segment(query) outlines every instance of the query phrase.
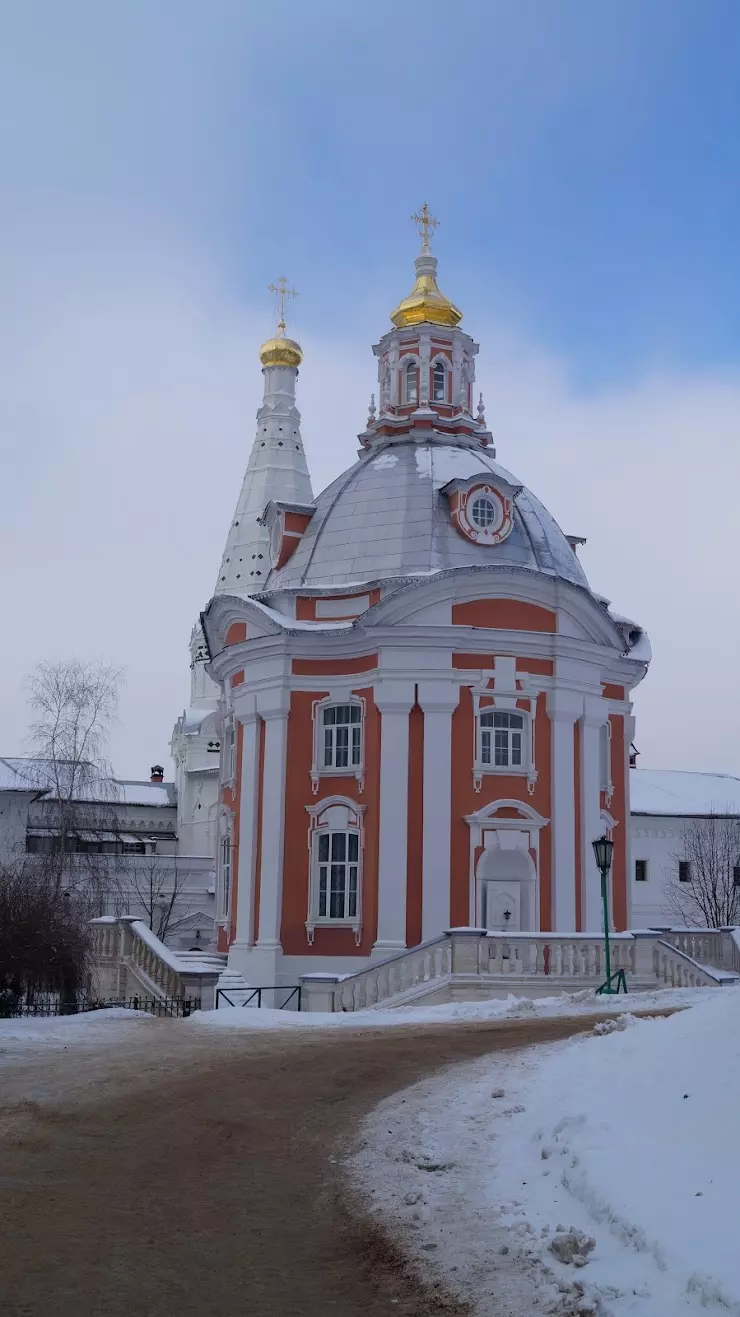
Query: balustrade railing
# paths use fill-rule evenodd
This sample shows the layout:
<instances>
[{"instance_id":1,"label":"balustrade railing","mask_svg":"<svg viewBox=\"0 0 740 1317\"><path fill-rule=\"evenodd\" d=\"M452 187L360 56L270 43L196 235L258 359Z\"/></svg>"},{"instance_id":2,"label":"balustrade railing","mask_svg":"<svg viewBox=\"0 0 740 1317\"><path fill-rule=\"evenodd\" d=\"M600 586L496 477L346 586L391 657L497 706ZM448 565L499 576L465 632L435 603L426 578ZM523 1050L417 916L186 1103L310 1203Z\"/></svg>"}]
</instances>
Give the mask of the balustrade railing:
<instances>
[{"instance_id":1,"label":"balustrade railing","mask_svg":"<svg viewBox=\"0 0 740 1317\"><path fill-rule=\"evenodd\" d=\"M527 934L515 935L490 933L482 941L480 959L480 972L485 974L523 977L548 976L554 979L601 980L605 975L604 940L588 935ZM611 941L611 970L634 972L634 942L630 935L614 935Z\"/></svg>"},{"instance_id":2,"label":"balustrade railing","mask_svg":"<svg viewBox=\"0 0 740 1317\"><path fill-rule=\"evenodd\" d=\"M366 969L339 982L333 991L333 1010L338 1011L351 1011L365 1009L402 994L431 981L442 979L451 973L452 950L449 938L445 937L422 945Z\"/></svg>"},{"instance_id":3,"label":"balustrade railing","mask_svg":"<svg viewBox=\"0 0 740 1317\"><path fill-rule=\"evenodd\" d=\"M658 982L670 987L694 987L717 986L722 983L724 977L720 971L714 971L696 961L687 953L674 944L663 939L659 939L653 949L653 964L655 976Z\"/></svg>"}]
</instances>

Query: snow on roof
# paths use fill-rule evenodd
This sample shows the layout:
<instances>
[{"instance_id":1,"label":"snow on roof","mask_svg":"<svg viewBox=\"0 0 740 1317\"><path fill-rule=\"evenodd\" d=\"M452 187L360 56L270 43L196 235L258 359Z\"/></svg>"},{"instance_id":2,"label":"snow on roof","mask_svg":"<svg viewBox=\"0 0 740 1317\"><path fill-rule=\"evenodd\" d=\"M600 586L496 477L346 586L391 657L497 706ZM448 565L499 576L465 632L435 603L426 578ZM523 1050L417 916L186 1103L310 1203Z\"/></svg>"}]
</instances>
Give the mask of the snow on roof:
<instances>
[{"instance_id":1,"label":"snow on roof","mask_svg":"<svg viewBox=\"0 0 740 1317\"><path fill-rule=\"evenodd\" d=\"M79 789L72 794L74 799L93 803L172 807L176 804L175 787L173 782L132 781L98 777L92 765L69 765L71 780L72 772L79 783ZM55 776L62 779L66 765L62 763L55 766L42 758L0 758L0 790L15 790L51 793L53 799L55 787Z\"/></svg>"},{"instance_id":2,"label":"snow on roof","mask_svg":"<svg viewBox=\"0 0 740 1317\"><path fill-rule=\"evenodd\" d=\"M698 773L674 770L656 770L638 768L630 770L631 814L658 815L678 817L704 816L714 813L740 816L740 779L726 774Z\"/></svg>"},{"instance_id":3,"label":"snow on roof","mask_svg":"<svg viewBox=\"0 0 740 1317\"><path fill-rule=\"evenodd\" d=\"M0 792L13 791L36 792L46 789L43 783L39 781L35 769L35 761L18 758L0 758Z\"/></svg>"}]
</instances>

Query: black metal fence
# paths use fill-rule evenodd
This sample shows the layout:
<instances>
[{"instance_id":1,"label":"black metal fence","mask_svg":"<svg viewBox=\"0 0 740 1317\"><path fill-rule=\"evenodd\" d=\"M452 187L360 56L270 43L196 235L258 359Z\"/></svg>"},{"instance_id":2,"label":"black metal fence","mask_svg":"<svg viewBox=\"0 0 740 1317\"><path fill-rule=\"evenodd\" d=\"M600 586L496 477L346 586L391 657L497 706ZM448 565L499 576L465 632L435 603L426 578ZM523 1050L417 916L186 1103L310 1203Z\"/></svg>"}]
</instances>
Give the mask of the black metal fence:
<instances>
[{"instance_id":1,"label":"black metal fence","mask_svg":"<svg viewBox=\"0 0 740 1317\"><path fill-rule=\"evenodd\" d=\"M200 1001L193 998L177 998L173 997L162 999L137 995L127 998L114 998L104 999L82 996L72 1000L63 1000L57 995L37 995L30 999L9 993L0 993L0 1019L35 1017L48 1017L73 1015L105 1009L114 1008L145 1012L157 1017L186 1018L200 1008Z\"/></svg>"},{"instance_id":2,"label":"black metal fence","mask_svg":"<svg viewBox=\"0 0 740 1317\"><path fill-rule=\"evenodd\" d=\"M263 1007L277 1009L291 1009L301 1011L301 985L265 985L243 990L228 990L216 989L216 1010L221 1005L258 1008ZM244 1000L238 1000L244 994Z\"/></svg>"}]
</instances>

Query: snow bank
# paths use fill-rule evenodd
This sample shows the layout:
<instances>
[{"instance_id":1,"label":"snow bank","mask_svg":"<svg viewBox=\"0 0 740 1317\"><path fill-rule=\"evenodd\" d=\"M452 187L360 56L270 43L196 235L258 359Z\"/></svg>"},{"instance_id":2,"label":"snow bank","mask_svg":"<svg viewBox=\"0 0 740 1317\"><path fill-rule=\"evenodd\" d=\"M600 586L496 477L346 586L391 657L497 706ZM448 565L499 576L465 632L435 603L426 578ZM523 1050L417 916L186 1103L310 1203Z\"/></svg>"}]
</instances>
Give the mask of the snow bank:
<instances>
[{"instance_id":1,"label":"snow bank","mask_svg":"<svg viewBox=\"0 0 740 1317\"><path fill-rule=\"evenodd\" d=\"M339 1013L303 1012L263 1008L222 1006L216 1011L196 1011L188 1019L190 1025L211 1029L372 1028L409 1025L438 1024L455 1021L466 1022L591 1014L624 1013L627 1003L635 1010L652 1010L689 1006L715 989L672 989L601 998L592 989L533 1000L509 995L505 998L474 1002L457 1002L427 1007L412 1006Z\"/></svg>"},{"instance_id":2,"label":"snow bank","mask_svg":"<svg viewBox=\"0 0 740 1317\"><path fill-rule=\"evenodd\" d=\"M351 1163L376 1208L404 1231L418 1257L442 1275L486 1317L500 1308L515 1317L535 1311L593 1317L652 1317L740 1314L740 1258L734 1221L740 1174L740 1141L735 1136L737 1094L740 1089L740 990L694 994L695 1008L665 1019L638 1020L629 1014L596 1026L592 1035L458 1067L384 1102L364 1125L364 1147Z\"/></svg>"},{"instance_id":3,"label":"snow bank","mask_svg":"<svg viewBox=\"0 0 740 1317\"><path fill-rule=\"evenodd\" d=\"M72 1047L99 1044L102 1040L120 1038L121 1022L127 1022L134 1028L145 1022L153 1022L153 1017L147 1013L121 1008L108 1008L74 1015L47 1017L31 1017L0 1019L0 1060L8 1053L27 1047Z\"/></svg>"}]
</instances>

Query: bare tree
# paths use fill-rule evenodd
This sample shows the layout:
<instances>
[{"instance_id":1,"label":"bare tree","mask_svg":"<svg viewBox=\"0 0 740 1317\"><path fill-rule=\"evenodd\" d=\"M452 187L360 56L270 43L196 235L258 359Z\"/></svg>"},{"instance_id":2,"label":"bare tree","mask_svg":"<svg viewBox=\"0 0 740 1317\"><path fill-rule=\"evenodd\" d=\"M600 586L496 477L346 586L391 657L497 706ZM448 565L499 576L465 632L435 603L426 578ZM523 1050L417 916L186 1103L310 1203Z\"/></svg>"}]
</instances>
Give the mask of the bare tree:
<instances>
[{"instance_id":1,"label":"bare tree","mask_svg":"<svg viewBox=\"0 0 740 1317\"><path fill-rule=\"evenodd\" d=\"M66 888L82 886L97 892L99 907L114 878L115 867L108 858L100 860L102 846L88 843L116 833L116 787L107 757L109 734L117 716L121 672L115 668L73 659L53 663L41 662L27 680L29 703L34 715L29 734L39 788L45 788L44 815L50 829L53 861L46 865L48 875L55 870L57 886Z\"/></svg>"},{"instance_id":2,"label":"bare tree","mask_svg":"<svg viewBox=\"0 0 740 1317\"><path fill-rule=\"evenodd\" d=\"M127 876L127 885L129 894L143 910L150 929L163 942L169 934L176 932L186 921L191 912L190 904L183 896L187 883L187 873L178 864L176 857L153 854L136 859Z\"/></svg>"},{"instance_id":3,"label":"bare tree","mask_svg":"<svg viewBox=\"0 0 740 1317\"><path fill-rule=\"evenodd\" d=\"M668 906L675 919L686 926L724 927L740 923L740 820L727 814L714 814L707 817L690 819L685 823L682 848L672 854L672 867L665 875L665 895Z\"/></svg>"}]
</instances>

